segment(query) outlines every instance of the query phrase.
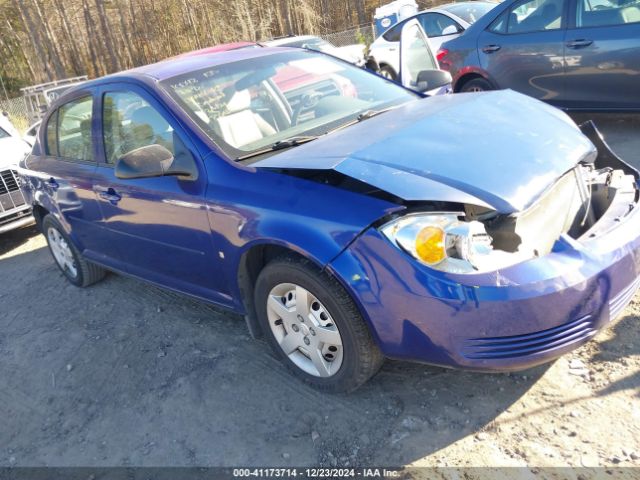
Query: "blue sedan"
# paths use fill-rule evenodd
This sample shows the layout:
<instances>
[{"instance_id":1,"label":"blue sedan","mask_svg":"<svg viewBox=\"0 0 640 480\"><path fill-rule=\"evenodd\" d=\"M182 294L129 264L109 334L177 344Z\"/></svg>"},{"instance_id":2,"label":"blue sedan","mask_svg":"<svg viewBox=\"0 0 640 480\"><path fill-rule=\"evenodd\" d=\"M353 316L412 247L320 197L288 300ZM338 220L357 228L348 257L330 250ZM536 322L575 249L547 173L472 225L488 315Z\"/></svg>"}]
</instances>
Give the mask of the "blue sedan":
<instances>
[{"instance_id":1,"label":"blue sedan","mask_svg":"<svg viewBox=\"0 0 640 480\"><path fill-rule=\"evenodd\" d=\"M239 50L170 60L88 82L65 93L45 116L32 152L21 167L23 189L58 266L70 283L84 288L102 279L107 270L129 275L225 307L244 316L252 336L264 336L294 374L323 391L351 391L375 374L387 357L486 371L513 371L546 362L583 344L622 310L637 289L640 263L638 173L609 151L591 123L579 129L565 114L536 100L510 91L425 97L325 54L293 49L268 48Z\"/></svg>"}]
</instances>

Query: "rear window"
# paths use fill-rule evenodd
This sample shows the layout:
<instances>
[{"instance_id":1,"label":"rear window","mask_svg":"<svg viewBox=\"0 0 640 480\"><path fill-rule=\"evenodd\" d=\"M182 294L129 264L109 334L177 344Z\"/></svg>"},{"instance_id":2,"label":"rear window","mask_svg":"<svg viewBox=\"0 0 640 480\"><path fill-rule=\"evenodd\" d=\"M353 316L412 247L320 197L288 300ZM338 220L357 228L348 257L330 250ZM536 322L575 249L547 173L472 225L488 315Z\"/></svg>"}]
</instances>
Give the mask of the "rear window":
<instances>
[{"instance_id":1,"label":"rear window","mask_svg":"<svg viewBox=\"0 0 640 480\"><path fill-rule=\"evenodd\" d=\"M392 27L388 30L382 35L385 40L389 42L399 42L401 34L402 26L405 22L404 21L399 23Z\"/></svg>"}]
</instances>

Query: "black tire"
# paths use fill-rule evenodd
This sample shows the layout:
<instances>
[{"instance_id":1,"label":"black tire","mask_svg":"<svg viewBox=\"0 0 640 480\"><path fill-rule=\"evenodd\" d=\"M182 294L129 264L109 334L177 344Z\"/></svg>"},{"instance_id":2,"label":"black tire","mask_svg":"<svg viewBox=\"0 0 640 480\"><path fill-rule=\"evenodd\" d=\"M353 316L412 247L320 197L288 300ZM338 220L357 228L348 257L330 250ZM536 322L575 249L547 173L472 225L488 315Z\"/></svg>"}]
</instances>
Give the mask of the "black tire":
<instances>
[{"instance_id":1,"label":"black tire","mask_svg":"<svg viewBox=\"0 0 640 480\"><path fill-rule=\"evenodd\" d=\"M47 214L42 221L42 231L44 235L51 253L56 263L69 282L79 287L87 287L99 281L104 278L106 274L106 270L86 260L78 250L55 217L51 214ZM64 269L58 262L55 257L50 241L49 234L49 229L55 229L63 237L69 248L73 257L73 262L76 269L76 274L74 275L68 269Z\"/></svg>"},{"instance_id":2,"label":"black tire","mask_svg":"<svg viewBox=\"0 0 640 480\"><path fill-rule=\"evenodd\" d=\"M464 83L460 91L464 93L469 92L473 92L488 91L495 90L493 86L492 86L490 82L483 78L475 78Z\"/></svg>"},{"instance_id":3,"label":"black tire","mask_svg":"<svg viewBox=\"0 0 640 480\"><path fill-rule=\"evenodd\" d=\"M379 74L385 78L395 81L397 80L397 74L393 68L387 65L382 65L379 70Z\"/></svg>"},{"instance_id":4,"label":"black tire","mask_svg":"<svg viewBox=\"0 0 640 480\"><path fill-rule=\"evenodd\" d=\"M364 383L378 371L384 362L384 357L375 342L368 327L350 296L334 278L316 268L311 262L291 257L280 257L269 263L260 273L256 282L254 294L257 315L263 331L276 356L282 360L291 371L295 375L306 383L321 391L333 393L353 391ZM274 287L282 283L292 283L303 287L315 296L329 312L342 338L343 356L339 370L329 377L320 377L309 374L296 365L282 350L275 337L269 324L267 309L267 301L269 294Z\"/></svg>"}]
</instances>

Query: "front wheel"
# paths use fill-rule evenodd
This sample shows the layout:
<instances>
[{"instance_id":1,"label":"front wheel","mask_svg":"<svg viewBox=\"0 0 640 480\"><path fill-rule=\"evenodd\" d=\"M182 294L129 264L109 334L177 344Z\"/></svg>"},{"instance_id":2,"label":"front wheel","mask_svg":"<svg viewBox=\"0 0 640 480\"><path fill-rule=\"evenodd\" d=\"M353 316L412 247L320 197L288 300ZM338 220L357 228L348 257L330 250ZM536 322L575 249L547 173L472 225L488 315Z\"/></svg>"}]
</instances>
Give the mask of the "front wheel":
<instances>
[{"instance_id":1,"label":"front wheel","mask_svg":"<svg viewBox=\"0 0 640 480\"><path fill-rule=\"evenodd\" d=\"M396 81L397 79L397 75L394 69L393 68L386 65L380 67L379 72L380 76L389 80Z\"/></svg>"},{"instance_id":2,"label":"front wheel","mask_svg":"<svg viewBox=\"0 0 640 480\"><path fill-rule=\"evenodd\" d=\"M320 390L330 392L342 392L355 390L378 371L384 359L359 311L347 293L332 277L318 270L308 261L284 257L268 263L258 276L255 291L255 303L259 320L266 336L276 354L297 377Z\"/></svg>"}]
</instances>

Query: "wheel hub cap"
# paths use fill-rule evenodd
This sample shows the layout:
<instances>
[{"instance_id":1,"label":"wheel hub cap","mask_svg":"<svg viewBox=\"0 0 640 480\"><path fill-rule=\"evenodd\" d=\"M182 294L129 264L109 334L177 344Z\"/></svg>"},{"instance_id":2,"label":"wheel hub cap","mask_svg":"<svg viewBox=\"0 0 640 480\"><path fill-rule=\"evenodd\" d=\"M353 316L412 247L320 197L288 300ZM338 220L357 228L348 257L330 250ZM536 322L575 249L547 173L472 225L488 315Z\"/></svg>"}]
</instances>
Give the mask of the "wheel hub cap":
<instances>
[{"instance_id":1,"label":"wheel hub cap","mask_svg":"<svg viewBox=\"0 0 640 480\"><path fill-rule=\"evenodd\" d=\"M337 373L343 362L343 348L341 336L329 312L319 300L309 291L298 285L290 283L284 283L275 286L270 292L267 302L267 313L270 327L279 346L292 362L308 374L320 377L329 377Z\"/></svg>"},{"instance_id":2,"label":"wheel hub cap","mask_svg":"<svg viewBox=\"0 0 640 480\"><path fill-rule=\"evenodd\" d=\"M50 227L47 232L47 236L50 247L56 262L62 270L68 272L73 277L77 277L77 269L73 255L70 247L64 238L56 228Z\"/></svg>"}]
</instances>

